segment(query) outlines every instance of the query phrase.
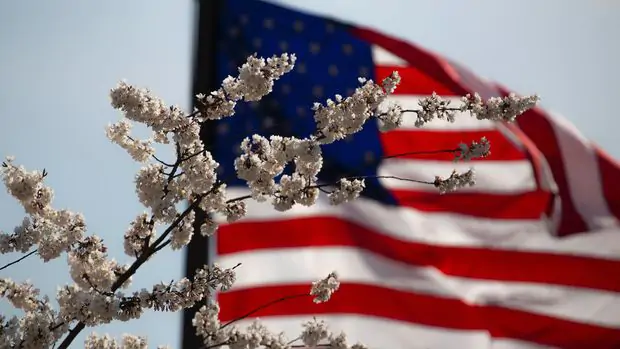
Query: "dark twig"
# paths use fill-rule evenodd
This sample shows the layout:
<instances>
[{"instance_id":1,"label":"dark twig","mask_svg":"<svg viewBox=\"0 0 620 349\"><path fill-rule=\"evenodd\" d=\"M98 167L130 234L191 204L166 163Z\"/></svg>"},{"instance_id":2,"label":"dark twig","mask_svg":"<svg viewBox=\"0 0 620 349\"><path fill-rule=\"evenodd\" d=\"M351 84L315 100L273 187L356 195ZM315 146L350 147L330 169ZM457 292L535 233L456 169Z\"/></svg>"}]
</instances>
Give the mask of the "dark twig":
<instances>
[{"instance_id":1,"label":"dark twig","mask_svg":"<svg viewBox=\"0 0 620 349\"><path fill-rule=\"evenodd\" d=\"M292 299L304 297L311 296L308 292L303 294L298 294L281 297L264 304L248 312L241 316L226 323L219 328L222 329L236 322L244 319L261 310L278 303ZM221 346L230 344L229 340L224 342L213 344L208 346L204 346L200 349L209 349L216 348Z\"/></svg>"},{"instance_id":2,"label":"dark twig","mask_svg":"<svg viewBox=\"0 0 620 349\"><path fill-rule=\"evenodd\" d=\"M259 311L268 307L275 304L285 301L297 298L312 296L308 293L304 293L302 294L298 294L281 297L264 304L250 311L236 319L232 320L221 326L222 329L236 322L244 319Z\"/></svg>"},{"instance_id":3,"label":"dark twig","mask_svg":"<svg viewBox=\"0 0 620 349\"><path fill-rule=\"evenodd\" d=\"M396 154L382 157L382 159L387 159L400 157L412 155L426 155L444 153L453 153L461 150L459 149L461 148L456 148L454 149L446 149L427 151L415 151L403 153Z\"/></svg>"},{"instance_id":4,"label":"dark twig","mask_svg":"<svg viewBox=\"0 0 620 349\"><path fill-rule=\"evenodd\" d=\"M31 251L27 254L11 262L6 264L0 268L0 271L5 269L13 265L18 263L23 260L39 252L38 251L36 248L35 250Z\"/></svg>"},{"instance_id":5,"label":"dark twig","mask_svg":"<svg viewBox=\"0 0 620 349\"><path fill-rule=\"evenodd\" d=\"M172 167L174 166L173 164L169 164L163 161L158 158L157 157L157 156L153 154L152 157L158 162L163 165L168 167Z\"/></svg>"},{"instance_id":6,"label":"dark twig","mask_svg":"<svg viewBox=\"0 0 620 349\"><path fill-rule=\"evenodd\" d=\"M409 182L413 182L417 183L424 184L434 185L434 182L418 180L389 175L390 176L370 175L365 175L359 176L351 176L343 177L343 179L351 179L349 180L374 178L379 179L394 179ZM330 183L318 184L306 187L301 190L313 189L315 188L323 191L322 188L327 187L335 186L338 182L334 183ZM252 198L251 194L242 196L227 200L226 203L230 203L238 201L246 200Z\"/></svg>"}]
</instances>

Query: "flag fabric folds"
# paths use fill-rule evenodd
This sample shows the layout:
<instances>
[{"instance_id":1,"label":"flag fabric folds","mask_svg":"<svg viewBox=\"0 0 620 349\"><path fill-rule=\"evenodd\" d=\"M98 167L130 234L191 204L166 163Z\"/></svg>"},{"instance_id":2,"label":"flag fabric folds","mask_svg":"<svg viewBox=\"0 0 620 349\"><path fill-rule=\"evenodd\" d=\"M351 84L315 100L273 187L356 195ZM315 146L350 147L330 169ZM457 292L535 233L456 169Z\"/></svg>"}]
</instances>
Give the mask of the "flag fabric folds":
<instances>
[{"instance_id":1,"label":"flag fabric folds","mask_svg":"<svg viewBox=\"0 0 620 349\"><path fill-rule=\"evenodd\" d=\"M407 115L402 128L382 134L373 120L359 134L324 148L324 166L319 180L328 183L347 175L399 177L433 181L435 175L448 176L453 169L476 168L477 186L440 196L434 187L390 178L368 180L362 198L347 204L332 207L323 196L315 207L296 207L284 213L273 210L269 203L248 202L248 216L235 224L223 224L217 233L216 260L225 267L242 263L233 290L219 294L222 321L230 320L282 296L308 292L310 283L336 269L343 285L326 304L313 304L311 297L289 300L255 312L268 327L293 335L300 332L300 321L316 316L325 320L333 330L345 330L352 342L360 341L372 348L602 348L620 348L620 193L614 182L620 175L618 163L582 136L566 121L538 108L524 114L515 125L475 120L468 115L458 115L455 124L437 120L421 128L414 127L415 115ZM244 137L257 133L262 135L307 136L315 129L311 106L337 94L350 95L357 86L359 76L379 81L397 69L403 80L392 99L407 109L418 109L418 101L434 92L456 103L461 95L477 92L484 98L508 94L508 89L479 77L458 64L415 45L372 30L254 0L222 1L217 42L217 68L219 81L234 73L250 54L269 56L286 52L297 54L296 68L275 84L273 92L260 102L238 105L235 116L217 122L213 152L224 178L234 178L233 160L239 153L238 145ZM453 162L453 155L445 153L398 155L403 153L454 148L460 143L478 140L483 136L491 142L491 156L466 162ZM229 181L229 193L234 196L248 194L242 182Z\"/></svg>"}]
</instances>

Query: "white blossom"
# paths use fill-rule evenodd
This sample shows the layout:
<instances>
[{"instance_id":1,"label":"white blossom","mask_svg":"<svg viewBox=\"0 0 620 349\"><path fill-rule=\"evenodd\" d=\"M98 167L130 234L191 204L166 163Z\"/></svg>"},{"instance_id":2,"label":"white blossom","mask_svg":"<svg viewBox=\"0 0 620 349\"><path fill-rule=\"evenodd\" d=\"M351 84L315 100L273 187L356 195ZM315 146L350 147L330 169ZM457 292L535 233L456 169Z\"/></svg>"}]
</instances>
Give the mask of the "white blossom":
<instances>
[{"instance_id":1,"label":"white blossom","mask_svg":"<svg viewBox=\"0 0 620 349\"><path fill-rule=\"evenodd\" d=\"M24 282L20 284L16 283L10 279L6 278L4 279L0 279L0 295L8 300L15 308L27 311L33 311L38 308L39 296L39 289L34 288L32 284L28 282Z\"/></svg>"},{"instance_id":2,"label":"white blossom","mask_svg":"<svg viewBox=\"0 0 620 349\"><path fill-rule=\"evenodd\" d=\"M278 57L276 56L266 59L254 56L250 56L247 61L239 69L239 76L235 80L230 77L224 80L223 87L227 94L231 99L236 100L243 99L246 101L257 101L272 91L274 81L278 79L286 73L290 72L293 68L296 60L296 56L285 53Z\"/></svg>"},{"instance_id":3,"label":"white blossom","mask_svg":"<svg viewBox=\"0 0 620 349\"><path fill-rule=\"evenodd\" d=\"M329 339L329 344L331 349L348 349L346 333L342 332L337 335L333 334L334 333L330 334Z\"/></svg>"},{"instance_id":4,"label":"white blossom","mask_svg":"<svg viewBox=\"0 0 620 349\"><path fill-rule=\"evenodd\" d=\"M110 91L111 104L114 108L123 112L123 116L129 120L144 124L152 128L157 131L179 129L189 124L191 120L186 118L182 110L175 106L168 106L159 98L152 94L150 90L136 87L129 85L126 81L121 81L115 88Z\"/></svg>"},{"instance_id":5,"label":"white blossom","mask_svg":"<svg viewBox=\"0 0 620 349\"><path fill-rule=\"evenodd\" d=\"M129 334L123 334L120 346L117 341L113 338L107 334L99 335L93 332L85 339L84 346L85 349L148 349L148 344L146 338Z\"/></svg>"},{"instance_id":6,"label":"white blossom","mask_svg":"<svg viewBox=\"0 0 620 349\"><path fill-rule=\"evenodd\" d=\"M172 230L170 234L171 244L171 249L175 250L179 249L185 246L189 243L194 232L193 229L193 224L195 217L194 211L190 211Z\"/></svg>"},{"instance_id":7,"label":"white blossom","mask_svg":"<svg viewBox=\"0 0 620 349\"><path fill-rule=\"evenodd\" d=\"M76 284L85 289L95 288L96 290L103 291L109 290L116 280L118 275L122 273L125 267L118 265L115 260L107 258L107 248L103 245L103 241L97 236L90 236L79 242L79 246L69 252L67 257L71 276ZM124 284L128 287L128 282Z\"/></svg>"},{"instance_id":8,"label":"white blossom","mask_svg":"<svg viewBox=\"0 0 620 349\"><path fill-rule=\"evenodd\" d=\"M121 347L124 349L147 349L148 347L146 338L129 334L123 334Z\"/></svg>"},{"instance_id":9,"label":"white blossom","mask_svg":"<svg viewBox=\"0 0 620 349\"><path fill-rule=\"evenodd\" d=\"M110 336L106 334L101 336L95 333L91 333L86 339L84 343L84 349L120 349L120 347L115 339Z\"/></svg>"},{"instance_id":10,"label":"white blossom","mask_svg":"<svg viewBox=\"0 0 620 349\"><path fill-rule=\"evenodd\" d=\"M110 124L106 131L106 135L112 142L117 144L127 151L134 160L138 162L146 162L155 153L155 149L152 146L152 140L141 140L135 139L130 136L130 131L132 127L132 124L126 120L122 120L114 124Z\"/></svg>"},{"instance_id":11,"label":"white blossom","mask_svg":"<svg viewBox=\"0 0 620 349\"><path fill-rule=\"evenodd\" d=\"M400 82L400 78L396 72L384 79L383 86L376 84L371 80L367 80L363 78L359 78L359 82L363 85L357 88L351 96L344 98L340 95L336 95L334 100L328 99L325 106L317 103L313 106L314 118L317 124L317 140L322 144L328 144L338 140L342 140L349 135L360 131L367 120L376 113L377 108L388 96L394 90L396 85Z\"/></svg>"},{"instance_id":12,"label":"white blossom","mask_svg":"<svg viewBox=\"0 0 620 349\"><path fill-rule=\"evenodd\" d=\"M47 174L45 171L28 171L22 166L14 166L12 157L8 157L2 165L1 175L8 192L19 201L29 216L24 218L21 225L15 228L13 234L0 233L0 253L6 253L15 251L26 252L33 246L38 245L38 255L45 261L59 257L61 253L69 250L71 246L82 238L86 229L86 225L81 214L65 210L57 210L52 207L53 192L51 188L44 185L43 181Z\"/></svg>"},{"instance_id":13,"label":"white blossom","mask_svg":"<svg viewBox=\"0 0 620 349\"><path fill-rule=\"evenodd\" d=\"M329 200L332 205L337 205L343 203L348 202L358 197L365 187L365 183L364 179L355 179L351 180L344 178L339 181L338 186L335 190L328 195Z\"/></svg>"},{"instance_id":14,"label":"white blossom","mask_svg":"<svg viewBox=\"0 0 620 349\"><path fill-rule=\"evenodd\" d=\"M218 302L212 302L206 306L202 306L196 313L192 321L192 325L196 328L196 334L203 337L215 336L216 333L220 330L221 324L218 317L220 309Z\"/></svg>"},{"instance_id":15,"label":"white blossom","mask_svg":"<svg viewBox=\"0 0 620 349\"><path fill-rule=\"evenodd\" d=\"M202 225L201 223L200 230L200 234L203 236L209 237L213 235L217 230L219 225L213 220L210 218L206 218Z\"/></svg>"},{"instance_id":16,"label":"white blossom","mask_svg":"<svg viewBox=\"0 0 620 349\"><path fill-rule=\"evenodd\" d=\"M337 278L336 272L331 272L327 277L318 281L313 282L311 288L310 295L314 296L313 302L320 303L327 302L335 291L339 289L340 283Z\"/></svg>"},{"instance_id":17,"label":"white blossom","mask_svg":"<svg viewBox=\"0 0 620 349\"><path fill-rule=\"evenodd\" d=\"M482 137L479 141L472 141L469 145L465 143L459 143L459 150L455 156L455 161L461 160L465 160L467 161L473 158L486 157L490 155L490 143L486 137Z\"/></svg>"},{"instance_id":18,"label":"white blossom","mask_svg":"<svg viewBox=\"0 0 620 349\"><path fill-rule=\"evenodd\" d=\"M460 109L462 111L470 111L478 120L488 120L513 122L515 118L527 110L533 108L539 100L538 95L520 97L513 93L506 97L494 97L484 101L477 93L472 96L468 95L462 98L463 104Z\"/></svg>"},{"instance_id":19,"label":"white blossom","mask_svg":"<svg viewBox=\"0 0 620 349\"><path fill-rule=\"evenodd\" d=\"M449 177L444 179L443 177L437 176L435 177L434 186L439 189L440 194L444 194L468 186L473 186L475 183L475 173L473 169L469 169L469 170L463 173L458 173L455 169Z\"/></svg>"},{"instance_id":20,"label":"white blossom","mask_svg":"<svg viewBox=\"0 0 620 349\"><path fill-rule=\"evenodd\" d=\"M417 116L415 123L415 127L420 127L429 122L435 119L441 119L450 122L454 122L456 109L450 109L449 107L450 101L442 98L434 92L431 96L426 97L419 100L418 103L421 108L420 110L416 112Z\"/></svg>"},{"instance_id":21,"label":"white blossom","mask_svg":"<svg viewBox=\"0 0 620 349\"><path fill-rule=\"evenodd\" d=\"M226 208L224 210L228 224L234 222L240 219L247 214L247 210L245 202L241 201L235 201L226 204Z\"/></svg>"},{"instance_id":22,"label":"white blossom","mask_svg":"<svg viewBox=\"0 0 620 349\"><path fill-rule=\"evenodd\" d=\"M139 215L131 222L129 227L124 236L124 250L126 255L133 257L139 256L147 246L144 242L148 242L155 236L154 223L149 220L147 212Z\"/></svg>"},{"instance_id":23,"label":"white blossom","mask_svg":"<svg viewBox=\"0 0 620 349\"><path fill-rule=\"evenodd\" d=\"M377 117L379 123L379 127L380 131L385 132L393 130L398 128L402 125L403 119L403 111L402 107L398 104L392 102L387 106L387 110L381 113Z\"/></svg>"},{"instance_id":24,"label":"white blossom","mask_svg":"<svg viewBox=\"0 0 620 349\"><path fill-rule=\"evenodd\" d=\"M309 347L314 347L318 346L320 342L327 338L330 334L327 325L324 321L313 318L313 319L303 324L303 330L300 336L300 338L304 344Z\"/></svg>"}]
</instances>

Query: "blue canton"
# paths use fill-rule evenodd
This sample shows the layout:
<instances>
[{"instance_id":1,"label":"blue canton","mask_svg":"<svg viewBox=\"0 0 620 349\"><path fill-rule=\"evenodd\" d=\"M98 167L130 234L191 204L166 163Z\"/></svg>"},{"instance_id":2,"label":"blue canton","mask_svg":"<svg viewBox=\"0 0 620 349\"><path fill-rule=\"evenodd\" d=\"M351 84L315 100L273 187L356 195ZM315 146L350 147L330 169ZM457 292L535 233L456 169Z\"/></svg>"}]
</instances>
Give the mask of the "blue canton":
<instances>
[{"instance_id":1,"label":"blue canton","mask_svg":"<svg viewBox=\"0 0 620 349\"><path fill-rule=\"evenodd\" d=\"M213 153L221 167L220 174L223 178L236 178L229 185L244 185L234 175L233 159L239 154L239 143L246 137L256 133L265 136L276 134L287 136L306 137L316 129L311 108L314 102L323 102L337 94L350 95L358 85L358 77L363 76L374 80L374 71L370 45L352 35L347 25L335 21L290 10L255 0L229 0L223 2L223 8L219 20L219 39L217 45L217 79L221 81L229 75L236 76L238 67L253 53L266 57L285 52L296 53L297 61L294 70L275 83L274 91L259 102L237 104L235 116L218 121ZM370 120L363 130L349 138L323 147L324 165L319 177L320 182L331 183L344 176L358 175L375 176L383 154L376 122ZM363 195L386 204L396 204L395 198L375 179L368 179Z\"/></svg>"}]
</instances>

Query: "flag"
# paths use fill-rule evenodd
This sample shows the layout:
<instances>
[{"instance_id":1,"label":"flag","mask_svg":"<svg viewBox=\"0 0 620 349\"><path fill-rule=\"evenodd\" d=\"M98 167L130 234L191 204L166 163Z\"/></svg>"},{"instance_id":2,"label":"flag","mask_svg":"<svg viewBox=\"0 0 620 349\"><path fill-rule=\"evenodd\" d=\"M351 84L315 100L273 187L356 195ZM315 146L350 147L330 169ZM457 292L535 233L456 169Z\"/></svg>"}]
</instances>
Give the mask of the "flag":
<instances>
[{"instance_id":1,"label":"flag","mask_svg":"<svg viewBox=\"0 0 620 349\"><path fill-rule=\"evenodd\" d=\"M273 210L269 203L248 202L248 216L236 223L221 225L216 237L216 261L228 268L240 263L236 283L230 291L218 294L223 322L234 319L280 297L309 292L309 284L336 269L342 284L329 302L315 305L310 297L294 299L264 307L250 317L258 317L271 329L293 336L301 331L301 322L315 317L325 320L334 331L344 330L352 342L360 341L372 348L620 348L620 231L617 220L620 214L620 190L613 180L620 177L620 166L561 118L537 107L521 116L515 124L475 120L470 115L458 115L455 124L438 120L416 129L413 114L407 115L401 129L381 133L375 121L368 122L360 133L323 148L324 165L318 180L327 184L347 175L373 176L359 200L334 207L322 196L314 207L297 207L284 213ZM235 178L233 159L238 156L241 139L254 134L306 137L315 130L311 106L337 94L350 95L358 85L359 76L379 81L397 69L403 81L391 98L407 109L419 109L418 101L434 92L458 105L460 95L477 92L484 98L508 94L508 89L477 76L455 62L409 43L373 30L255 0L230 0L222 2L219 17L216 58L218 80L233 74L249 55L269 56L286 52L297 54L296 68L276 83L272 93L259 102L238 105L234 116L215 123L212 153L220 165L221 178ZM435 175L448 176L453 169L476 168L477 186L441 196L432 186L389 178L398 177L432 181ZM455 148L458 144L479 140L484 136L491 142L491 156L466 162L454 162L450 153L410 153ZM230 180L227 187L232 198L249 193L240 180ZM236 324L248 324L249 318Z\"/></svg>"}]
</instances>

